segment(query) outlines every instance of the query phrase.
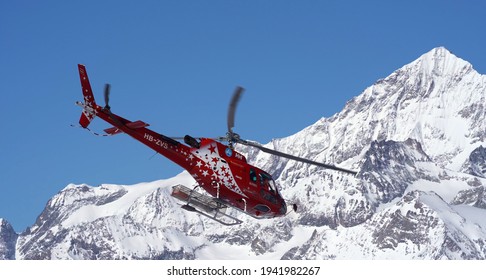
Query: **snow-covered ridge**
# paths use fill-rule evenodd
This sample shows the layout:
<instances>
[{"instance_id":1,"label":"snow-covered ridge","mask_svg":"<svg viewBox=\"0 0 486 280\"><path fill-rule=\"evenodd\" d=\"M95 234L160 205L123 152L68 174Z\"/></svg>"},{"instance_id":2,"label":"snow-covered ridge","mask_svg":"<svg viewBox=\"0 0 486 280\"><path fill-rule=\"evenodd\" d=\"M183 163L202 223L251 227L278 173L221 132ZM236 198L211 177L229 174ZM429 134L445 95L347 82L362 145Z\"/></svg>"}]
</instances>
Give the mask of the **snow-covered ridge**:
<instances>
[{"instance_id":1,"label":"snow-covered ridge","mask_svg":"<svg viewBox=\"0 0 486 280\"><path fill-rule=\"evenodd\" d=\"M295 152L302 156L310 152L314 159L339 163L355 157L374 140L385 140L404 141L410 138L420 141L425 152L441 165L458 170L468 154L486 141L486 111L483 106L486 102L486 76L476 72L469 63L457 57L444 48L440 47L430 51L411 63L395 71L390 75L364 90L362 94L350 100L342 111L329 118L324 118L300 132L277 142L289 152ZM310 147L309 152L298 147ZM300 145L288 145L293 142Z\"/></svg>"},{"instance_id":2,"label":"snow-covered ridge","mask_svg":"<svg viewBox=\"0 0 486 280\"><path fill-rule=\"evenodd\" d=\"M34 225L17 237L0 218L0 258L35 259L486 259L486 225L486 175L486 122L486 77L474 71L472 65L439 46L375 83L347 103L342 111L329 118L322 118L314 124L288 137L274 140L265 146L314 160L332 163L360 171L356 177L276 157L246 148L242 149L249 161L275 175L284 196L291 203L299 203L299 212L275 220L255 220L235 211L244 222L240 226L226 227L181 209L169 194L171 186L178 184L193 186L194 180L184 172L170 179L128 186L106 185L95 187L83 185L69 185L50 200Z\"/></svg>"}]
</instances>

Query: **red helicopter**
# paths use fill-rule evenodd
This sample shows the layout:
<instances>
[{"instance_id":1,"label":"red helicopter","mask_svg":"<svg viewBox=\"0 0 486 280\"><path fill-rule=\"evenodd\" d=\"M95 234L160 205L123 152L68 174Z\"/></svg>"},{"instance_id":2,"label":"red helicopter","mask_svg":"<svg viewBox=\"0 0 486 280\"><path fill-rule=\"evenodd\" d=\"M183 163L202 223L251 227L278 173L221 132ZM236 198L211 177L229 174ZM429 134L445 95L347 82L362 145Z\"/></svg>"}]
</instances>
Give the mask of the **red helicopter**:
<instances>
[{"instance_id":1,"label":"red helicopter","mask_svg":"<svg viewBox=\"0 0 486 280\"><path fill-rule=\"evenodd\" d=\"M355 175L357 172L291 155L267 148L257 143L241 139L239 135L233 131L236 107L243 92L243 88L237 87L230 101L227 120L228 128L227 136L214 139L210 138L194 138L188 135L183 138L185 144L179 142L177 138L168 137L148 129L149 124L140 120L130 121L113 113L109 105L110 84L106 84L104 93L105 103L104 108L96 104L86 70L85 65L77 64L84 98L84 102L75 102L83 109L79 122L82 127L87 129L92 120L97 116L114 126L104 130L108 136L124 132L188 171L197 182L197 186L192 189L182 185L172 186L172 196L184 202L182 209L198 213L226 225L235 225L243 222L232 215L226 213L226 209L233 208L258 219L279 217L287 214L287 205L271 175L255 166L248 164L245 157L234 149L235 143L257 148L266 153ZM196 191L199 187L203 188L210 196ZM292 210L297 211L295 203ZM228 146L220 142L227 141Z\"/></svg>"}]
</instances>

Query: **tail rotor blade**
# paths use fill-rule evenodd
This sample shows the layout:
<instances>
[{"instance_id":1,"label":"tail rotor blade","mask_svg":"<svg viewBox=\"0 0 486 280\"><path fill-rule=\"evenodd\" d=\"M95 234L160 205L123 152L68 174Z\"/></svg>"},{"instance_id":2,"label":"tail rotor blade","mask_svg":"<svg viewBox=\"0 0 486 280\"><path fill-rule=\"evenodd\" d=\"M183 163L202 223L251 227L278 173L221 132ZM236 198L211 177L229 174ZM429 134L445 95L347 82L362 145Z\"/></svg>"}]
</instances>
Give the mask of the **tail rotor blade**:
<instances>
[{"instance_id":1,"label":"tail rotor blade","mask_svg":"<svg viewBox=\"0 0 486 280\"><path fill-rule=\"evenodd\" d=\"M110 109L109 102L109 98L111 85L109 84L105 84L104 92L105 104L105 108Z\"/></svg>"}]
</instances>

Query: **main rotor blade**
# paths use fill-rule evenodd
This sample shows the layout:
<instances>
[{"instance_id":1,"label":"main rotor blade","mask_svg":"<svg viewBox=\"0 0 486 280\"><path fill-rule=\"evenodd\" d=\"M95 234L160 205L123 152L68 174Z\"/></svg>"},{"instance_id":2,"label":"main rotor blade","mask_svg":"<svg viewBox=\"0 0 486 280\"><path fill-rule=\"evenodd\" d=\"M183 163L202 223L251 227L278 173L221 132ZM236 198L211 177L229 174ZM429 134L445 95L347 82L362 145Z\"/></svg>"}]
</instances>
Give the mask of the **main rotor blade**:
<instances>
[{"instance_id":1,"label":"main rotor blade","mask_svg":"<svg viewBox=\"0 0 486 280\"><path fill-rule=\"evenodd\" d=\"M239 101L244 90L245 89L239 86L235 89L235 90L229 105L227 121L228 127L228 131L231 135L234 131L232 130L235 125L235 114L237 105Z\"/></svg>"},{"instance_id":2,"label":"main rotor blade","mask_svg":"<svg viewBox=\"0 0 486 280\"><path fill-rule=\"evenodd\" d=\"M288 154L278 151L264 147L260 144L254 143L247 141L241 140L237 142L244 145L246 145L251 146L259 149L264 152L278 156L301 162L318 166L338 171L344 172L350 174L355 175L358 173L355 171L349 170L332 165L327 164L318 162Z\"/></svg>"}]
</instances>

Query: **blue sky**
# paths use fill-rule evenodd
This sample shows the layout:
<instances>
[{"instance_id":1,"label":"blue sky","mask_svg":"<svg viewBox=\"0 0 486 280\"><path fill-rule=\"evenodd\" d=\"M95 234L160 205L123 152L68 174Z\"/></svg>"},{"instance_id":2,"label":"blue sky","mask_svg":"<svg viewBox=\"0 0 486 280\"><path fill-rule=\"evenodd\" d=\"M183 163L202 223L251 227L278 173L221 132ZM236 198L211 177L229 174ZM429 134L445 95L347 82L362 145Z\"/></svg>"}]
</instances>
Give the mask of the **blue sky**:
<instances>
[{"instance_id":1,"label":"blue sky","mask_svg":"<svg viewBox=\"0 0 486 280\"><path fill-rule=\"evenodd\" d=\"M103 105L103 87L106 82L113 84L110 103L113 112L133 120L141 119L150 124L152 129L166 135L220 136L225 134L227 105L236 85L244 86L246 91L238 107L235 130L245 138L265 143L272 139L292 135L322 117L329 117L342 109L347 101L375 82L435 47L444 46L458 56L472 63L477 72L486 73L485 1L252 1L48 1L0 1L0 93L2 97L0 151L0 217L8 220L18 232L33 224L49 199L70 183L85 183L96 186L102 183L130 184L171 177L182 171L176 166L125 135L110 137L97 137L81 129L69 127L78 121L81 109L73 103L82 99L77 67L78 63L85 64L98 102ZM101 131L108 126L98 119L93 125L94 130Z\"/></svg>"}]
</instances>

